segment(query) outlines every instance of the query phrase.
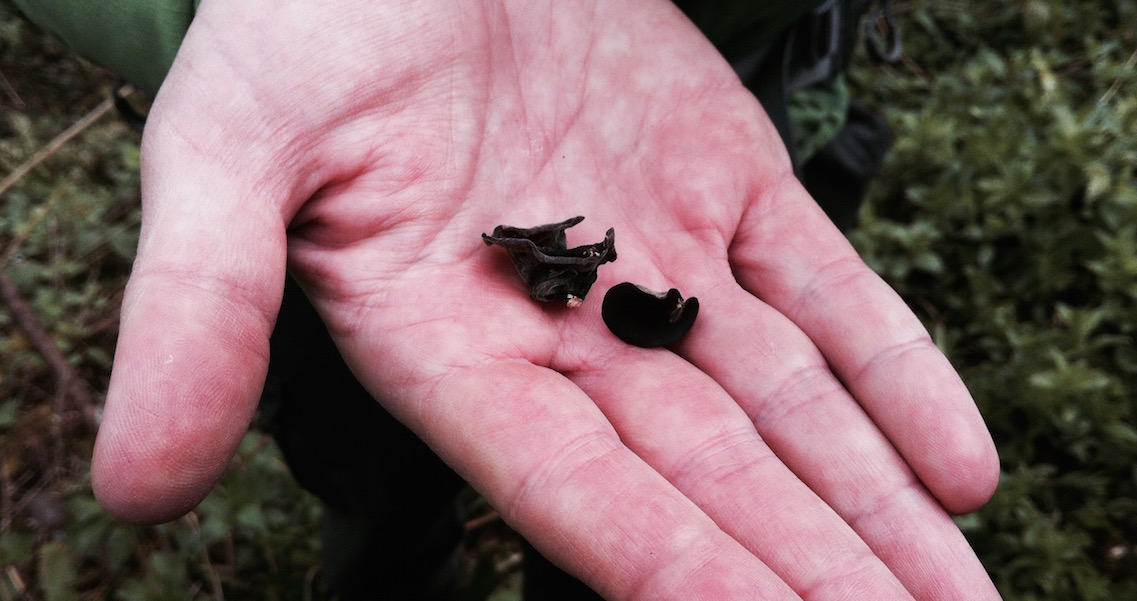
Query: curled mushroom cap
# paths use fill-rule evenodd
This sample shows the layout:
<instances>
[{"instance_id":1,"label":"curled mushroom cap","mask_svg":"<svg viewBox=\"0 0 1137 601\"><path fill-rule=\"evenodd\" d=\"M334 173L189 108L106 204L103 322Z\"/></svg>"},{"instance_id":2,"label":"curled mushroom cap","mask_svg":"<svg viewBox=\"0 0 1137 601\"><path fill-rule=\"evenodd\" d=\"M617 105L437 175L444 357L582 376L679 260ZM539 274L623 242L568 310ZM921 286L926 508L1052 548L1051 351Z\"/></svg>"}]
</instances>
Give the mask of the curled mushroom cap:
<instances>
[{"instance_id":1,"label":"curled mushroom cap","mask_svg":"<svg viewBox=\"0 0 1137 601\"><path fill-rule=\"evenodd\" d=\"M604 297L601 310L602 317L609 330L624 342L641 347L653 347L669 345L681 339L692 327L698 314L699 305L696 297L684 299L678 290L673 288L666 292L655 292L630 282L623 282L612 287Z\"/></svg>"},{"instance_id":2,"label":"curled mushroom cap","mask_svg":"<svg viewBox=\"0 0 1137 601\"><path fill-rule=\"evenodd\" d=\"M597 278L597 269L601 264L615 260L614 230L610 228L600 243L568 248L565 230L581 222L584 218L579 216L557 223L525 228L502 225L496 227L491 235L481 234L485 244L502 246L508 253L518 273L530 289L531 299L544 302L564 302L570 309L579 306Z\"/></svg>"}]
</instances>

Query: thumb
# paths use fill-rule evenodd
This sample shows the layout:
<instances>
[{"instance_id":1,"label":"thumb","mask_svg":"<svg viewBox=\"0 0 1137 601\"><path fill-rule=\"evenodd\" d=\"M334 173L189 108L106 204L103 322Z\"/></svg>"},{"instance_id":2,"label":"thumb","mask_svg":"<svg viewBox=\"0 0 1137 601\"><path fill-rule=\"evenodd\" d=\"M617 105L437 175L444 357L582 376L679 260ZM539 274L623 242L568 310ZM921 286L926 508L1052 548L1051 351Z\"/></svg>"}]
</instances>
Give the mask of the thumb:
<instances>
[{"instance_id":1,"label":"thumb","mask_svg":"<svg viewBox=\"0 0 1137 601\"><path fill-rule=\"evenodd\" d=\"M234 453L256 409L268 365L268 343L283 290L286 257L285 222L280 209L250 175L223 165L222 155L162 126L157 103L143 143L142 187L143 221L138 253L124 299L120 331L106 403L92 458L92 484L97 498L115 517L134 522L165 522L188 512L211 490Z\"/></svg>"}]
</instances>

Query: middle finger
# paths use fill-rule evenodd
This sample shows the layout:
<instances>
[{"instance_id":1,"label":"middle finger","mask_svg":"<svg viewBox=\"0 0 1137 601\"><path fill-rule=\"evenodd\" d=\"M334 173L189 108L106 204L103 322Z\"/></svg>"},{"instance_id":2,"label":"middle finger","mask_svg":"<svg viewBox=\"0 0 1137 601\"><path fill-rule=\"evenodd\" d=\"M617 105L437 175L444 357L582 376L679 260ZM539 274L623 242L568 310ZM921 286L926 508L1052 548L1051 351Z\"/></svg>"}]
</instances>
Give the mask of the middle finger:
<instances>
[{"instance_id":1,"label":"middle finger","mask_svg":"<svg viewBox=\"0 0 1137 601\"><path fill-rule=\"evenodd\" d=\"M984 581L982 567L950 517L922 486L893 446L831 371L812 341L784 316L737 286L716 286L700 299L704 309L697 334L686 337L676 350L712 377L734 398L779 458L848 523L918 599L934 596L936 590L972 591L977 599L987 595L974 588Z\"/></svg>"},{"instance_id":2,"label":"middle finger","mask_svg":"<svg viewBox=\"0 0 1137 601\"><path fill-rule=\"evenodd\" d=\"M622 441L712 517L723 529L763 561L806 599L911 598L906 591L855 532L780 461L758 434L746 413L715 381L678 356L663 349L626 348L611 360L574 370L565 370L567 375L593 399L615 427Z\"/></svg>"}]
</instances>

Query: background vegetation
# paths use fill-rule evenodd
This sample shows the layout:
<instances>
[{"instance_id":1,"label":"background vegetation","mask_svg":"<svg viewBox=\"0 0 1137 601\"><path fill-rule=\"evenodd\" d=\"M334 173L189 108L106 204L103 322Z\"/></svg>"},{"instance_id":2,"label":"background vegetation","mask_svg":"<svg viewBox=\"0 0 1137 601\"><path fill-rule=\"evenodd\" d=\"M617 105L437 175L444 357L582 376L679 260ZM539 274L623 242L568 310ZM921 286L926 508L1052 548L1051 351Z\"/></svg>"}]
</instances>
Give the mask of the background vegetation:
<instances>
[{"instance_id":1,"label":"background vegetation","mask_svg":"<svg viewBox=\"0 0 1137 601\"><path fill-rule=\"evenodd\" d=\"M870 264L890 281L921 316L971 389L999 446L1003 469L1001 487L986 509L958 520L1007 599L1137 599L1137 431L1134 418L1137 405L1137 73L1137 2L1046 2L1045 1L903 4L906 52L901 64L856 70L859 96L882 108L900 136L854 239Z\"/></svg>"},{"instance_id":2,"label":"background vegetation","mask_svg":"<svg viewBox=\"0 0 1137 601\"><path fill-rule=\"evenodd\" d=\"M869 262L901 292L969 383L999 446L1004 471L999 491L987 508L958 520L1007 600L1137 599L1137 346L1137 34L1137 2L1005 0L987 2L895 1L905 45L900 62L882 65L858 56L851 79L854 96L883 111L899 135L853 239ZM88 461L100 399L109 371L121 290L130 266L138 223L138 136L104 110L111 77L72 56L0 9L0 274L0 600L321 599L317 505L293 483L269 438L251 431L219 488L197 510L177 522L154 528L128 527L107 518L89 495ZM473 497L469 557L470 598L516 599L515 550L504 527ZM74 137L55 144L56 136L73 126Z\"/></svg>"}]
</instances>

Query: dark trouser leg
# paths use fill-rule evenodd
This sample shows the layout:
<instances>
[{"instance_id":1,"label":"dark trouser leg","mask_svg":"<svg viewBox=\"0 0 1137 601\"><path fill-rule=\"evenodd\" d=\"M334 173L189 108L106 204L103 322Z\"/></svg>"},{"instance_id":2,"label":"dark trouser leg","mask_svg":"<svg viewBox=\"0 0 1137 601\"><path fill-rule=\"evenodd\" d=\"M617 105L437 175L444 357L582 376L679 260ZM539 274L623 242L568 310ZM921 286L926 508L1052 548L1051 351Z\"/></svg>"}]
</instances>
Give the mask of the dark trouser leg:
<instances>
[{"instance_id":1,"label":"dark trouser leg","mask_svg":"<svg viewBox=\"0 0 1137 601\"><path fill-rule=\"evenodd\" d=\"M343 601L381 598L414 601L449 600L457 571L456 558L462 534L462 519L455 499L465 484L424 443L391 416L360 386L347 368L315 312L297 286L289 280L273 339L269 389L261 409L298 482L321 499L325 507L322 535L325 574L330 585ZM586 586L548 562L528 545L524 544L525 601L588 601L601 599Z\"/></svg>"},{"instance_id":2,"label":"dark trouser leg","mask_svg":"<svg viewBox=\"0 0 1137 601\"><path fill-rule=\"evenodd\" d=\"M601 597L585 584L555 566L542 556L525 541L523 547L523 565L524 575L522 596L525 601L604 601Z\"/></svg>"},{"instance_id":3,"label":"dark trouser leg","mask_svg":"<svg viewBox=\"0 0 1137 601\"><path fill-rule=\"evenodd\" d=\"M465 484L427 446L383 409L358 383L341 359L321 321L296 285L290 280L272 341L270 383L262 409L297 481L324 502L323 549L326 578L342 601L377 598L419 600L446 599L456 573L456 554L462 536L462 521L455 498Z\"/></svg>"}]
</instances>

